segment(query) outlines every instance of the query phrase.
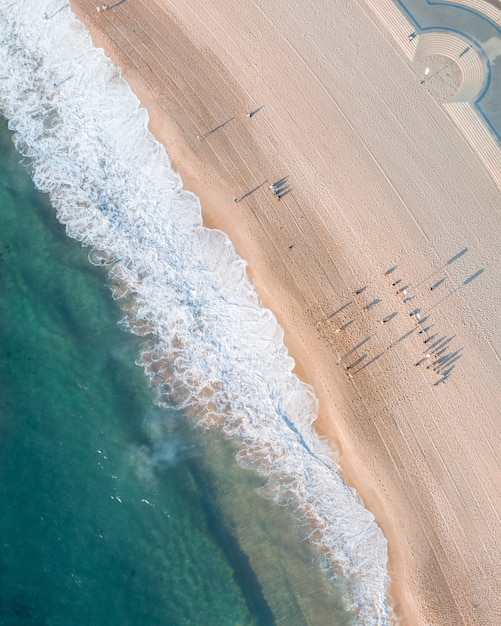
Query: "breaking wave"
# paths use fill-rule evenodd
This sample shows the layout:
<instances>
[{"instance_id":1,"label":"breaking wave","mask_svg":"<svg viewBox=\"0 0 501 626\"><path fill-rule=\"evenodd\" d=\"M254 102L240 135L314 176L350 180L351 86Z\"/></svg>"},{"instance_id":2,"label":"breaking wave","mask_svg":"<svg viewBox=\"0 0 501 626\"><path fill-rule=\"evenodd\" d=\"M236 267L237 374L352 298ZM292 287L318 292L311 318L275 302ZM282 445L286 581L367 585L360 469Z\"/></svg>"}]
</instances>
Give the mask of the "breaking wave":
<instances>
[{"instance_id":1,"label":"breaking wave","mask_svg":"<svg viewBox=\"0 0 501 626\"><path fill-rule=\"evenodd\" d=\"M292 373L294 363L283 344L283 332L272 313L262 308L246 273L246 265L224 233L202 227L199 198L184 190L179 175L172 170L166 151L147 131L148 116L118 71L91 41L87 32L67 6L30 0L0 1L0 110L8 120L16 145L38 188L48 193L67 234L91 249L89 256L92 263L108 264L113 293L125 310L124 326L146 339L139 361L156 389L159 404L185 408L201 428L217 428L239 444L238 461L266 478L265 496L294 507L331 576L345 578L348 607L356 613L358 624L387 625L387 544L381 532L352 489L342 481L330 451L312 430L318 404L312 390Z\"/></svg>"}]
</instances>

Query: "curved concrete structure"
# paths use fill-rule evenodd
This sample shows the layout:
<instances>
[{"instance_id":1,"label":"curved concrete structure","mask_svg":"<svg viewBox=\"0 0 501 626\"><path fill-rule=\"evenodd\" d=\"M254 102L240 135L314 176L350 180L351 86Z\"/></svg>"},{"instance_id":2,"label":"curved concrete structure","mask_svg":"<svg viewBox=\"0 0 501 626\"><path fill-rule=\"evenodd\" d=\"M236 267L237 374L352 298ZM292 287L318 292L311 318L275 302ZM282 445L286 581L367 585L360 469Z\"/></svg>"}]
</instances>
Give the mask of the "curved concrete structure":
<instances>
[{"instance_id":1,"label":"curved concrete structure","mask_svg":"<svg viewBox=\"0 0 501 626\"><path fill-rule=\"evenodd\" d=\"M486 86L489 69L487 60L472 44L456 34L445 31L427 31L419 37L415 58L421 58L432 55L442 55L454 61L460 68L462 76L461 86L451 102L470 102L480 98Z\"/></svg>"},{"instance_id":2,"label":"curved concrete structure","mask_svg":"<svg viewBox=\"0 0 501 626\"><path fill-rule=\"evenodd\" d=\"M442 2L463 6L473 10L483 15L499 27L501 27L501 10L497 8L492 4L486 0L442 0Z\"/></svg>"},{"instance_id":3,"label":"curved concrete structure","mask_svg":"<svg viewBox=\"0 0 501 626\"><path fill-rule=\"evenodd\" d=\"M501 188L501 85L501 13L494 5L482 0L366 0L367 4L378 17L411 61L433 55L443 55L455 62L461 70L462 78L460 88L451 100L443 106L478 155L497 184Z\"/></svg>"}]
</instances>

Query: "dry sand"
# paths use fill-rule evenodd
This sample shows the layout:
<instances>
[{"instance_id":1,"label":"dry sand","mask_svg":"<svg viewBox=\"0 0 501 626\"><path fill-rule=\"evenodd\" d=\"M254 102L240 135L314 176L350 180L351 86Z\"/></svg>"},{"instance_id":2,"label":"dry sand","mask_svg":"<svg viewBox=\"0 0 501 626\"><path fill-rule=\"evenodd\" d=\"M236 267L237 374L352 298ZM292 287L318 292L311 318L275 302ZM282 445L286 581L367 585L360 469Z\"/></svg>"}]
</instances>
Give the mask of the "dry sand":
<instances>
[{"instance_id":1,"label":"dry sand","mask_svg":"<svg viewBox=\"0 0 501 626\"><path fill-rule=\"evenodd\" d=\"M152 131L164 143L187 188L201 197L205 224L226 230L245 259L264 304L273 310L286 332L286 342L298 365L298 374L313 385L320 399L318 431L328 437L338 451L344 477L359 493L389 539L391 596L403 624L495 626L500 622L500 379L500 193L438 101L421 84L415 70L363 2L232 0L130 0L105 13L97 13L95 0L74 0L71 6L118 65L150 114ZM434 340L425 345L409 312L419 307L429 335L451 339L443 355L457 352L454 369L444 384L433 385L441 376L418 362ZM266 185L287 174L293 191L277 202ZM391 284L399 279L398 287L409 285L406 304ZM229 123L201 141L195 137L231 119ZM231 200L269 181L236 205ZM375 299L382 300L367 311L362 307ZM384 325L380 319L394 312L398 314ZM262 106L251 119L245 113ZM388 277L383 271L397 266Z\"/></svg>"}]
</instances>

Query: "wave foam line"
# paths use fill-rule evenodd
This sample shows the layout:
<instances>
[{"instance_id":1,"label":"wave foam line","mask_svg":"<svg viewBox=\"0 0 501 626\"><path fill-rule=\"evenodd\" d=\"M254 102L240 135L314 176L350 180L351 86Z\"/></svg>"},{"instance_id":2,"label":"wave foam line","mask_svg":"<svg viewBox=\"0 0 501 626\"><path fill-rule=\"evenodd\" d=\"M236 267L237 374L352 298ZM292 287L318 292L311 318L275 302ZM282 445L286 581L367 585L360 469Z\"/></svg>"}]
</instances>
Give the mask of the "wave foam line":
<instances>
[{"instance_id":1,"label":"wave foam line","mask_svg":"<svg viewBox=\"0 0 501 626\"><path fill-rule=\"evenodd\" d=\"M67 8L56 13L59 4L34 0L0 0L0 108L14 133L14 140L39 190L48 193L67 234L91 249L90 260L111 264L110 277L115 298L120 298L127 315L122 323L131 331L148 337L140 361L158 391L159 403L188 408L203 429L217 427L240 444L239 462L267 478L266 494L278 502L292 504L334 581L341 573L346 581L347 602L362 626L387 625L387 548L384 536L353 490L342 481L330 451L312 430L318 404L312 390L292 373L294 363L283 344L283 332L272 313L260 307L256 292L246 276L246 263L237 256L228 237L220 231L203 228L198 198L183 189L181 179L172 169L164 148L148 133L148 115L102 50L95 49L86 30ZM52 18L42 19L44 10Z\"/></svg>"}]
</instances>

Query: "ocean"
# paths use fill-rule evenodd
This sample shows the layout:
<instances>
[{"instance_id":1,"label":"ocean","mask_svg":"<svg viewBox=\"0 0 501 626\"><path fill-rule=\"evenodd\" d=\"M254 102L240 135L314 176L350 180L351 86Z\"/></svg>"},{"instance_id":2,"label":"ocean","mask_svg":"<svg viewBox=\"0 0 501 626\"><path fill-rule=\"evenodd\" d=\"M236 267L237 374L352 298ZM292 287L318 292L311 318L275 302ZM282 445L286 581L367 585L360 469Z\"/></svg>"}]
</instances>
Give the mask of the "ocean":
<instances>
[{"instance_id":1,"label":"ocean","mask_svg":"<svg viewBox=\"0 0 501 626\"><path fill-rule=\"evenodd\" d=\"M341 479L332 453L311 429L318 405L312 389L297 379L274 315L263 308L227 235L202 227L199 202L172 169L166 152L147 131L147 115L119 74L64 3L0 0L0 111L6 119L0 126L1 311L0 518L0 624L278 624L387 625L387 541L355 493Z\"/></svg>"}]
</instances>

